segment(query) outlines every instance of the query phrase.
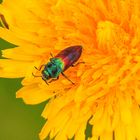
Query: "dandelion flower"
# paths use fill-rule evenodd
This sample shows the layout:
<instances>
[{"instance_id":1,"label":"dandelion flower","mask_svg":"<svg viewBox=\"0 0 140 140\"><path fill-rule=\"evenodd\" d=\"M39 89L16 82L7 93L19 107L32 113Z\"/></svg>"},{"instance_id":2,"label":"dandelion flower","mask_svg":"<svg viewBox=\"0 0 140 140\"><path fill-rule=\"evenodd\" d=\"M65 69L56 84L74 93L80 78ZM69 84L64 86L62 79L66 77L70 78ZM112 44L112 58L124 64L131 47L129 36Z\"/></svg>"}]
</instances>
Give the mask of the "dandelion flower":
<instances>
[{"instance_id":1,"label":"dandelion flower","mask_svg":"<svg viewBox=\"0 0 140 140\"><path fill-rule=\"evenodd\" d=\"M50 139L61 140L67 140L73 138L76 140L86 140L85 132L88 122L92 127L91 136L86 139L91 140L136 140L134 139L140 140L140 111L139 107L140 101L140 30L140 2L137 0L78 0L47 0L43 1L31 0L26 1L24 0L15 0L11 1L5 0L0 6L0 14L6 18L2 20L3 25L8 25L0 28L0 37L16 45L18 47L7 49L2 51L2 56L8 59L0 59L0 77L12 78L23 77L22 83L23 87L16 94L17 98L22 98L26 104L37 104L47 100L48 102L42 114L42 115L47 121L39 135L41 140L44 140L48 135ZM58 80L48 85L39 77L35 77L31 74L41 75L40 71L37 71L34 66L38 68L43 64L49 63L50 53L56 54L65 48L74 45L83 45L83 51L79 61L84 61L86 64L81 64L75 67L70 67L65 73L68 77L74 81L75 85L73 85L61 75Z\"/></svg>"}]
</instances>

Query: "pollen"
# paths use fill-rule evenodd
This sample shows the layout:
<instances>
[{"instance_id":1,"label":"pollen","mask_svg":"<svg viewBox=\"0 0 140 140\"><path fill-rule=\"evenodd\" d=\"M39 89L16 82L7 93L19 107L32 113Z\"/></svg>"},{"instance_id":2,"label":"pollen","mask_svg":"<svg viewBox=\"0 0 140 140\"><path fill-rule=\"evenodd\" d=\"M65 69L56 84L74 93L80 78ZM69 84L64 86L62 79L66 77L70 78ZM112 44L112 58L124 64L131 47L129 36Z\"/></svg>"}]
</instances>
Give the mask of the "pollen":
<instances>
[{"instance_id":1,"label":"pollen","mask_svg":"<svg viewBox=\"0 0 140 140\"><path fill-rule=\"evenodd\" d=\"M75 140L131 140L140 140L140 92L140 17L140 2L137 0L78 0L53 0L37 1L31 0L27 1L23 0L14 0L12 1L4 0L0 7L0 15L3 15L1 20L4 25L8 25L8 29L6 26L0 27L0 37L5 40L16 45L16 47L8 49L2 51L2 55L5 59L0 59L0 77L11 78L23 78L22 83L22 87L16 94L16 98L22 98L26 104L37 104L48 100L48 101L42 113L42 117L46 118L46 122L39 135L40 140L44 140L48 137L55 140L68 140L73 138ZM82 55L77 62L85 62L74 67L70 67L64 72L66 77L60 74L59 79L52 82L48 85L39 77L35 77L31 74L41 75L41 71L36 70L35 67L39 68L40 66L49 63L51 56L51 52L55 56L67 47L76 45L83 46ZM91 137L86 136L87 126L91 124ZM68 82L67 77L76 84Z\"/></svg>"}]
</instances>

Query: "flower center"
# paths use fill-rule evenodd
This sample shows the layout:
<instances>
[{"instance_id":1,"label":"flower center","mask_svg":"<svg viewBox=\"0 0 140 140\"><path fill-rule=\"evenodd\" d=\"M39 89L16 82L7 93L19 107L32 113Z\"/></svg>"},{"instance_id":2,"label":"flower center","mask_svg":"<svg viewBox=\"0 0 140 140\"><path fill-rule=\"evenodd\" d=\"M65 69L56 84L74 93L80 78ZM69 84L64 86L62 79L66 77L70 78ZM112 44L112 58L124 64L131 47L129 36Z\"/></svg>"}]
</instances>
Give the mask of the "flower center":
<instances>
[{"instance_id":1,"label":"flower center","mask_svg":"<svg viewBox=\"0 0 140 140\"><path fill-rule=\"evenodd\" d=\"M129 44L130 36L121 26L121 25L116 24L110 21L100 21L97 26L96 34L97 36L98 45L99 49L103 50L107 52L115 54L119 57L121 57L125 54L128 53L129 49L129 45L127 44Z\"/></svg>"}]
</instances>

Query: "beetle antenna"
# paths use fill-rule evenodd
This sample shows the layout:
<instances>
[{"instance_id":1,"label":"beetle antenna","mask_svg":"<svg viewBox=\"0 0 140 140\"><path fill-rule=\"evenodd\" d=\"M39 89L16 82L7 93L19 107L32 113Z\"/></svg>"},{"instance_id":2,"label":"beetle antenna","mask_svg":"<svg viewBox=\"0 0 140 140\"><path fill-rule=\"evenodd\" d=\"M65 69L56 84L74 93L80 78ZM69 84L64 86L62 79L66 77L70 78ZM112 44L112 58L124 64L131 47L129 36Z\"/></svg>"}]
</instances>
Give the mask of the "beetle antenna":
<instances>
[{"instance_id":1,"label":"beetle antenna","mask_svg":"<svg viewBox=\"0 0 140 140\"><path fill-rule=\"evenodd\" d=\"M75 64L70 65L73 67L74 67L80 64L85 64L85 62L79 62Z\"/></svg>"},{"instance_id":2,"label":"beetle antenna","mask_svg":"<svg viewBox=\"0 0 140 140\"><path fill-rule=\"evenodd\" d=\"M53 59L54 57L52 53L51 52L50 54Z\"/></svg>"},{"instance_id":3,"label":"beetle antenna","mask_svg":"<svg viewBox=\"0 0 140 140\"><path fill-rule=\"evenodd\" d=\"M37 69L39 72L41 70L43 66L44 66L46 65L42 65L38 68L35 66L34 65L35 69Z\"/></svg>"},{"instance_id":4,"label":"beetle antenna","mask_svg":"<svg viewBox=\"0 0 140 140\"><path fill-rule=\"evenodd\" d=\"M48 80L45 80L42 76L42 80L45 81L46 84L49 85L47 81Z\"/></svg>"},{"instance_id":5,"label":"beetle antenna","mask_svg":"<svg viewBox=\"0 0 140 140\"><path fill-rule=\"evenodd\" d=\"M35 69L37 69L37 70L39 69L35 66L34 65Z\"/></svg>"}]
</instances>

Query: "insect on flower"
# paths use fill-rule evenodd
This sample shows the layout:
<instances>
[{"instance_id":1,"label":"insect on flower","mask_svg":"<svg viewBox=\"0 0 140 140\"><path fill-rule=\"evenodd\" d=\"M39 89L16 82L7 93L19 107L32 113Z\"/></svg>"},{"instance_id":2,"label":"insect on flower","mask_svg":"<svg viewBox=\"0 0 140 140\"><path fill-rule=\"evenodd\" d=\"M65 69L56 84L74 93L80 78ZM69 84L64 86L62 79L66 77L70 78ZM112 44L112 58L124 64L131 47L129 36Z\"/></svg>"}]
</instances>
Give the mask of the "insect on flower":
<instances>
[{"instance_id":1,"label":"insect on flower","mask_svg":"<svg viewBox=\"0 0 140 140\"><path fill-rule=\"evenodd\" d=\"M73 84L75 83L71 81L63 72L67 70L70 66L75 66L79 64L80 63L85 63L83 62L78 62L76 65L75 62L77 62L81 55L82 51L82 46L78 45L79 46L72 46L65 49L58 53L54 58L52 54L51 53L52 58L50 58L50 62L46 63L48 64L41 65L41 67L39 69L35 67L36 69L40 71L44 65L44 69L41 71L42 75L41 76L37 76L32 73L34 77L42 77L42 78L46 83L47 84L48 84L47 80L51 79L52 80L48 82L51 83L51 82L56 80L59 79L59 75L61 74Z\"/></svg>"}]
</instances>

